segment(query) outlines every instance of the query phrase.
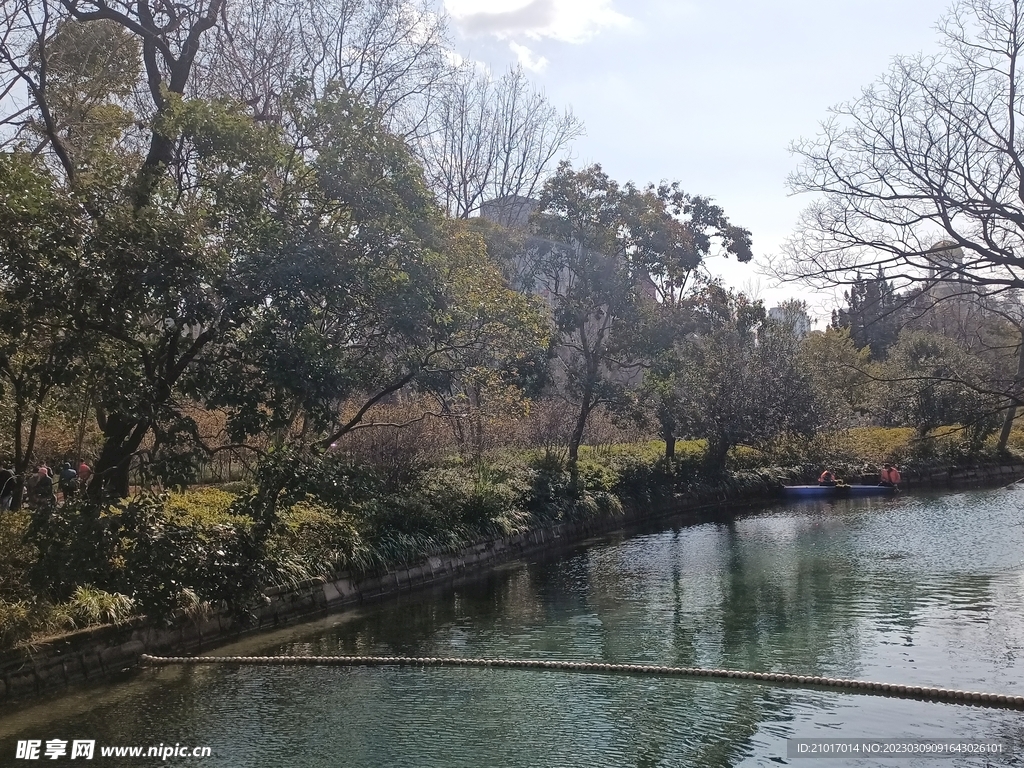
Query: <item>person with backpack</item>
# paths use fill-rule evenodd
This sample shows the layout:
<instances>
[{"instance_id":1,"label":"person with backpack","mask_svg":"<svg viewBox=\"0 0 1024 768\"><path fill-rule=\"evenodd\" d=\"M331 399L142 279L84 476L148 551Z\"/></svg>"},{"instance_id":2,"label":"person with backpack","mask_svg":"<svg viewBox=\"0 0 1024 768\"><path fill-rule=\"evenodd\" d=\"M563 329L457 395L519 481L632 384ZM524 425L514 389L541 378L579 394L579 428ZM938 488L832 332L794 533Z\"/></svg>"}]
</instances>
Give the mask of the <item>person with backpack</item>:
<instances>
[{"instance_id":1,"label":"person with backpack","mask_svg":"<svg viewBox=\"0 0 1024 768\"><path fill-rule=\"evenodd\" d=\"M72 467L71 462L65 462L59 474L59 486L62 496L63 503L66 504L77 495L79 485L78 482L78 473Z\"/></svg>"},{"instance_id":2,"label":"person with backpack","mask_svg":"<svg viewBox=\"0 0 1024 768\"><path fill-rule=\"evenodd\" d=\"M44 464L39 467L35 477L35 481L32 485L31 494L31 500L34 506L38 508L46 507L55 503L54 484L48 467Z\"/></svg>"}]
</instances>

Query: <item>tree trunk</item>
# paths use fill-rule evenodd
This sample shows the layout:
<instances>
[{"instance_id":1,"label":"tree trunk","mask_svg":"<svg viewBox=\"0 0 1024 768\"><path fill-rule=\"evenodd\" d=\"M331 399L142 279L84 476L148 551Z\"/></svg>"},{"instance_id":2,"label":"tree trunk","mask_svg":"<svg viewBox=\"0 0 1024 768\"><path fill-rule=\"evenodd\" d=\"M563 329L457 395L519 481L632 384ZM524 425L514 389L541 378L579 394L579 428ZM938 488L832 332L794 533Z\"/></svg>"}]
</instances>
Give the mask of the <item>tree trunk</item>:
<instances>
[{"instance_id":1,"label":"tree trunk","mask_svg":"<svg viewBox=\"0 0 1024 768\"><path fill-rule=\"evenodd\" d=\"M665 457L668 461L674 459L676 450L675 420L669 414L668 408L660 409L661 413L659 419L661 435L665 442Z\"/></svg>"},{"instance_id":2,"label":"tree trunk","mask_svg":"<svg viewBox=\"0 0 1024 768\"><path fill-rule=\"evenodd\" d=\"M104 431L104 443L94 469L93 477L88 487L88 494L90 498L97 501L107 498L117 499L126 498L130 492L130 473L131 461L149 430L150 424L144 421L130 421L116 415L110 415L106 420Z\"/></svg>"},{"instance_id":3,"label":"tree trunk","mask_svg":"<svg viewBox=\"0 0 1024 768\"><path fill-rule=\"evenodd\" d=\"M79 462L84 460L83 450L87 419L92 408L92 390L90 386L83 403L76 436L74 455L74 461Z\"/></svg>"},{"instance_id":4,"label":"tree trunk","mask_svg":"<svg viewBox=\"0 0 1024 768\"><path fill-rule=\"evenodd\" d=\"M589 403L589 393L586 393L584 401L580 409L576 424L571 435L568 451L568 466L570 473L571 490L575 494L578 490L578 482L579 478L578 467L578 456L579 448L582 442L587 420L592 407Z\"/></svg>"},{"instance_id":5,"label":"tree trunk","mask_svg":"<svg viewBox=\"0 0 1024 768\"><path fill-rule=\"evenodd\" d=\"M31 417L27 442L23 443L22 432L24 425L24 403L17 403L15 414L15 454L13 467L17 480L11 505L11 509L19 509L24 499L25 482L32 468L32 461L39 420L39 408L36 407Z\"/></svg>"},{"instance_id":6,"label":"tree trunk","mask_svg":"<svg viewBox=\"0 0 1024 768\"><path fill-rule=\"evenodd\" d=\"M716 479L722 476L725 471L727 456L730 446L728 441L724 436L720 435L713 438L709 438L707 450L704 462L706 475L712 479Z\"/></svg>"},{"instance_id":7,"label":"tree trunk","mask_svg":"<svg viewBox=\"0 0 1024 768\"><path fill-rule=\"evenodd\" d=\"M1016 414L1016 405L1014 401L1007 410L997 445L997 453L1003 453L1006 448ZM1012 387L1012 396L1016 399L1019 395L1024 385L1024 326L1020 330L1022 336L1021 344L1018 348L1018 363Z\"/></svg>"},{"instance_id":8,"label":"tree trunk","mask_svg":"<svg viewBox=\"0 0 1024 768\"><path fill-rule=\"evenodd\" d=\"M1005 453L1009 437L1011 433L1016 411L1016 405L1012 405L1007 409L1006 413L996 448L997 453Z\"/></svg>"}]
</instances>

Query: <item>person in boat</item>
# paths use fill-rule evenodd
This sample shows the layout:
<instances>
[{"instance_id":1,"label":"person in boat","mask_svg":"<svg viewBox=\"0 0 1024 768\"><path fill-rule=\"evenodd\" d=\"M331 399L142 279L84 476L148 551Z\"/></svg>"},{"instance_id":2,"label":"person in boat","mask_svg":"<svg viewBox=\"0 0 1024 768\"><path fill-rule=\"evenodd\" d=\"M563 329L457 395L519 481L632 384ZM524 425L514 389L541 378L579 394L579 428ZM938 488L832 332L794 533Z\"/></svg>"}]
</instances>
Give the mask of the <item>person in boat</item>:
<instances>
[{"instance_id":1,"label":"person in boat","mask_svg":"<svg viewBox=\"0 0 1024 768\"><path fill-rule=\"evenodd\" d=\"M837 483L834 473L829 469L825 469L818 478L818 485L823 486L835 486Z\"/></svg>"},{"instance_id":2,"label":"person in boat","mask_svg":"<svg viewBox=\"0 0 1024 768\"><path fill-rule=\"evenodd\" d=\"M897 468L890 463L884 463L880 475L880 480L879 485L889 487L897 487L901 480L901 476Z\"/></svg>"}]
</instances>

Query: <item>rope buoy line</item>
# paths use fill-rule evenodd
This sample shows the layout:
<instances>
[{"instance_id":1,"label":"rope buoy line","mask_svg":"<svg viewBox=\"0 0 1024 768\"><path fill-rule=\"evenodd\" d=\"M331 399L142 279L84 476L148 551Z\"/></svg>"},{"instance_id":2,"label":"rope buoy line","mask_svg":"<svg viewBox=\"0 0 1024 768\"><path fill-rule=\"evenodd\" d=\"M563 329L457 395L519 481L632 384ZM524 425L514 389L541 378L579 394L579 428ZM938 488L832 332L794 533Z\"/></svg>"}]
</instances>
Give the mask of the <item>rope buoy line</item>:
<instances>
[{"instance_id":1,"label":"rope buoy line","mask_svg":"<svg viewBox=\"0 0 1024 768\"><path fill-rule=\"evenodd\" d=\"M598 673L617 673L749 680L811 688L831 688L859 693L997 708L1024 709L1024 697L940 688L769 672L752 672L721 669L553 660L526 660L491 658L337 656L229 656L167 657L142 654L142 662L154 665L209 664L339 666L477 667L558 670Z\"/></svg>"}]
</instances>

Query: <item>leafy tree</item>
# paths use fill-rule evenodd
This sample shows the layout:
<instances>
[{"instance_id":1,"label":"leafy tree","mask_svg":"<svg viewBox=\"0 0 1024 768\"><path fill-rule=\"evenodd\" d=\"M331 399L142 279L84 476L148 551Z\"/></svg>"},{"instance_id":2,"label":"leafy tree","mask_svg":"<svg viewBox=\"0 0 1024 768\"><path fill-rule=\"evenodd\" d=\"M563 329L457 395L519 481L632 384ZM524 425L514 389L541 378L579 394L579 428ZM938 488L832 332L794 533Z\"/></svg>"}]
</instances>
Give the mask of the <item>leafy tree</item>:
<instances>
[{"instance_id":1,"label":"leafy tree","mask_svg":"<svg viewBox=\"0 0 1024 768\"><path fill-rule=\"evenodd\" d=\"M476 458L480 457L485 446L488 419L504 414L522 413L521 397L543 373L548 332L546 318L537 299L510 289L498 266L489 258L482 239L460 222L452 224L453 244L446 250L439 277L447 295L445 322L451 333L430 374L422 376L417 386L437 399L461 444Z\"/></svg>"},{"instance_id":2,"label":"leafy tree","mask_svg":"<svg viewBox=\"0 0 1024 768\"><path fill-rule=\"evenodd\" d=\"M644 190L628 188L627 206L630 212L631 256L648 274L644 284L646 301L640 303L638 314L619 334L618 345L633 348L646 363L642 392L644 399L653 398L654 414L666 446L666 458L674 457L677 429L679 371L690 364L681 341L691 334L708 331L716 320L708 310L708 297L718 289L708 281L705 261L716 255L733 255L743 264L752 258L750 232L731 224L722 210L709 199L684 193L678 183L647 186Z\"/></svg>"},{"instance_id":3,"label":"leafy tree","mask_svg":"<svg viewBox=\"0 0 1024 768\"><path fill-rule=\"evenodd\" d=\"M278 107L288 112L280 124L254 118L238 101L186 99L205 32L217 25L222 4L216 0L196 8L169 7L156 19L147 5L67 3L51 18L46 7L17 9L8 21L18 30L36 30L3 50L2 59L31 95L29 110L41 118L29 124L53 154L51 187L65 183L71 196L59 225L77 233L70 275L62 279L56 264L38 262L38 283L62 285L63 318L49 317L77 340L94 339L104 353L92 363L97 417L104 439L90 493L126 495L132 459L145 449L152 468L168 482L184 482L202 446L196 425L184 407L192 400L231 410L230 432L239 439L263 430L286 430L297 418L335 439L360 422L371 405L441 367L449 370L456 351L496 337L494 306L513 307L502 293L472 315L455 311L460 300L444 283L447 250L457 250L457 238L445 228L418 165L403 142L380 126L380 117L345 88L323 83L279 95ZM121 106L138 90L144 69L152 109L136 118ZM338 424L338 401L361 396L355 415ZM472 271L485 276L488 264L481 250ZM27 295L21 297L42 308L43 292Z\"/></svg>"},{"instance_id":4,"label":"leafy tree","mask_svg":"<svg viewBox=\"0 0 1024 768\"><path fill-rule=\"evenodd\" d=\"M710 321L710 330L692 335L683 344L679 356L688 363L678 370L673 390L680 433L707 440L706 471L715 477L724 470L728 451L738 445L758 445L785 433L810 434L819 424L811 381L799 358L799 341L788 327L767 319L762 305L748 300L743 294L732 295L714 285L705 295L702 309Z\"/></svg>"},{"instance_id":5,"label":"leafy tree","mask_svg":"<svg viewBox=\"0 0 1024 768\"><path fill-rule=\"evenodd\" d=\"M31 468L40 416L55 393L74 382L90 340L70 333L67 303L79 263L82 232L77 219L74 201L47 176L38 160L23 153L0 154L0 187L6 191L0 198L0 262L5 266L0 275L0 395L7 395L12 403L11 436L15 473L22 474Z\"/></svg>"},{"instance_id":6,"label":"leafy tree","mask_svg":"<svg viewBox=\"0 0 1024 768\"><path fill-rule=\"evenodd\" d=\"M894 422L910 424L915 427L921 439L938 426L958 424L967 432L969 445L975 449L998 425L997 413L1001 410L997 397L986 393L987 366L978 358L965 352L948 338L920 331L904 331L883 368L886 416Z\"/></svg>"},{"instance_id":7,"label":"leafy tree","mask_svg":"<svg viewBox=\"0 0 1024 768\"><path fill-rule=\"evenodd\" d=\"M508 289L480 239L461 226L444 223L422 179L421 171L402 141L382 129L374 114L339 87L326 98L296 103L293 122L310 146L303 159L305 171L296 175L296 195L302 207L282 219L274 247L252 256L250 267L262 299L247 323L226 340L223 355L230 361L209 404L232 410L230 427L237 439L260 432L288 430L301 417L302 433L331 444L353 429L374 425L364 418L375 404L403 389L416 386L438 392L485 359L538 343L539 317L525 298ZM338 421L341 402L355 403L355 413Z\"/></svg>"},{"instance_id":8,"label":"leafy tree","mask_svg":"<svg viewBox=\"0 0 1024 768\"><path fill-rule=\"evenodd\" d=\"M849 427L853 418L858 414L865 414L872 410L872 383L875 378L867 347L857 348L848 329L829 328L823 333L810 335L802 341L798 354L800 365L810 378L817 410L823 418L823 425L831 429L843 429Z\"/></svg>"},{"instance_id":9,"label":"leafy tree","mask_svg":"<svg viewBox=\"0 0 1024 768\"><path fill-rule=\"evenodd\" d=\"M35 123L32 127L40 135L43 145L56 140L71 165L71 178L79 189L111 182L110 173L123 172L126 156L138 149L124 140L129 136L136 117L128 105L137 85L142 63L139 42L125 28L108 19L86 22L66 18L59 22L53 35L32 49L31 60L45 94L46 111L50 117L50 123Z\"/></svg>"},{"instance_id":10,"label":"leafy tree","mask_svg":"<svg viewBox=\"0 0 1024 768\"><path fill-rule=\"evenodd\" d=\"M749 232L729 224L721 210L705 199L686 195L677 184L638 188L631 183L621 187L595 165L576 171L565 161L545 185L535 221L536 232L543 240L533 244L532 261L525 272L533 276L533 287L551 302L554 320L554 354L558 378L576 413L568 448L569 467L574 473L589 414L602 403L622 403L628 386L635 383L644 364L645 344L638 343L637 329L643 323L644 305L660 304L674 309L681 301L715 241L743 262L751 258Z\"/></svg>"},{"instance_id":11,"label":"leafy tree","mask_svg":"<svg viewBox=\"0 0 1024 768\"><path fill-rule=\"evenodd\" d=\"M532 246L531 258L536 290L552 303L555 376L576 411L567 453L570 467L574 474L588 417L599 404L616 399L624 384L613 376L633 366L633 361L616 357L612 343L613 328L636 306L641 276L638 266L628 258L626 241L620 238L623 220L622 189L596 165L575 172L566 161L544 187L540 200L537 232L546 239Z\"/></svg>"}]
</instances>

